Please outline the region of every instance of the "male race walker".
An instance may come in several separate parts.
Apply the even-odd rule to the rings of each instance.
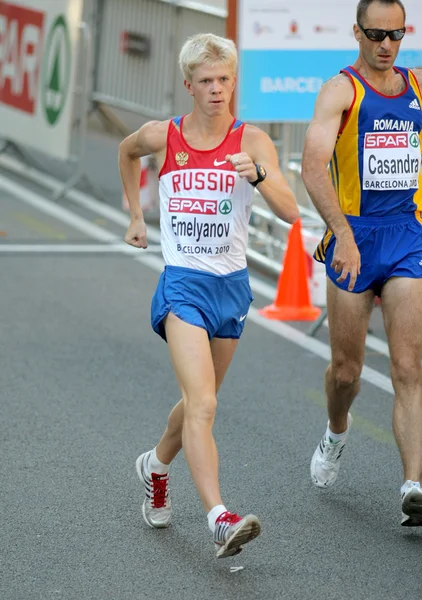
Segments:
[[[147,248],[147,232],[139,202],[139,157],[150,154],[155,156],[159,170],[160,216],[162,250],[165,266],[152,301],[151,319],[154,330],[167,341],[175,374],[183,397],[170,413],[166,430],[155,448],[142,454],[136,462],[137,473],[145,486],[145,498],[142,509],[144,519],[150,527],[167,527],[171,521],[172,509],[169,491],[169,465],[182,448],[197,490],[208,516],[208,522],[219,557],[233,556],[260,533],[260,521],[252,514],[242,517],[226,509],[221,497],[218,476],[218,455],[212,431],[217,403],[216,395],[228,368],[243,330],[252,298],[246,262],[248,225],[255,186],[275,214],[291,224],[298,218],[298,211],[294,196],[279,169],[277,153],[269,137],[260,129],[240,122],[231,115],[229,105],[236,81],[237,51],[232,41],[210,34],[199,34],[187,40],[179,53],[185,88],[194,101],[191,114],[162,122],[149,122],[120,144],[119,163],[123,185],[129,201],[131,220],[125,239],[127,243],[140,248]]]
[[[395,68],[394,64],[405,32],[405,8],[400,0],[359,0],[354,34],[359,46],[359,57],[354,65],[343,70],[323,86],[316,103],[314,118],[307,133],[303,157],[303,180],[315,205],[327,224],[327,230],[315,253],[316,260],[325,262],[327,275],[327,302],[332,358],[325,377],[329,421],[326,431],[311,460],[311,476],[315,486],[328,487],[336,482],[341,458],[352,421],[349,410],[359,390],[367,330],[375,295],[381,296],[382,312],[390,350],[391,374],[395,395],[392,429],[401,455],[404,473],[401,490],[402,526],[422,526],[422,378],[421,363],[422,341],[422,208],[420,131],[422,126],[422,69]],[[330,176],[326,168],[330,162]]]

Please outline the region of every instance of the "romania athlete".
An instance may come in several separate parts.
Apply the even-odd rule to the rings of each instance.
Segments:
[[[124,241],[138,248],[147,248],[147,233],[139,201],[139,157],[153,153],[159,166],[159,183],[162,249],[165,265],[152,301],[152,328],[167,342],[182,398],[170,413],[166,430],[155,448],[140,455],[136,462],[137,472],[146,489],[142,510],[144,519],[150,527],[168,527],[172,514],[168,473],[170,463],[182,448],[204,508],[217,550],[217,558],[236,554],[260,533],[260,522],[253,514],[242,517],[226,509],[220,494],[218,475],[218,455],[212,431],[217,403],[216,395],[231,361],[243,329],[252,298],[246,263],[248,225],[254,189],[257,188],[275,214],[291,224],[298,218],[298,211],[294,196],[279,169],[276,151],[269,137],[260,129],[240,122],[230,114],[229,103],[236,83],[237,51],[232,41],[210,34],[198,34],[187,41],[181,49],[179,61],[187,91],[194,101],[191,114],[162,122],[149,122],[121,143],[119,157],[120,172],[130,207],[131,221]]]
[[[375,295],[381,295],[383,316],[391,357],[391,375],[395,393],[393,428],[403,463],[404,482],[401,488],[402,526],[422,526],[422,378],[421,365],[422,337],[422,208],[420,131],[422,127],[422,71],[393,66],[405,31],[405,8],[400,0],[359,0],[354,34],[360,51],[356,62],[324,85],[317,100],[314,117],[307,134],[303,156],[303,180],[314,203],[326,222],[327,231],[315,254],[317,261],[325,262],[327,275],[327,301],[332,357],[325,380],[329,419],[326,431],[312,458],[311,475],[315,486],[326,487],[333,485],[339,472],[340,460],[352,422],[349,410],[358,392],[364,357],[365,339]],[[330,161],[329,175],[326,168]]]

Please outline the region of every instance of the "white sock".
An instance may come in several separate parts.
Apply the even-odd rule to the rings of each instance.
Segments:
[[[223,513],[227,511],[226,507],[223,505],[217,505],[209,512],[207,516],[208,520],[208,525],[212,533],[214,533],[215,527],[215,523],[218,517]]]
[[[347,428],[345,432],[338,434],[335,433],[330,430],[329,424],[328,423],[325,436],[328,440],[335,444],[339,442],[344,441],[348,433],[348,429]]]
[[[414,487],[421,489],[421,486],[419,481],[415,482],[416,481],[407,480],[403,485],[401,488],[401,494],[404,494],[409,488]]]
[[[168,473],[169,466],[159,461],[156,452],[156,448],[154,448],[149,455],[146,467],[149,474],[153,473],[160,474],[164,474]]]

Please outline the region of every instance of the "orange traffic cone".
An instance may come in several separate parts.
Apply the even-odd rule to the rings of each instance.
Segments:
[[[301,231],[301,222],[299,218],[292,227],[288,237],[287,247],[284,259],[283,268],[278,281],[277,292],[274,303],[259,310],[260,314],[269,319],[291,321],[312,321],[317,319],[321,312],[320,309],[311,305],[308,281],[308,266],[306,260]]]

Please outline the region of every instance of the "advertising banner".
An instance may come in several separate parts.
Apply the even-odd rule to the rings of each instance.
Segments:
[[[72,124],[72,103],[75,84],[79,27],[83,0],[15,0],[8,2],[0,1],[0,136],[16,143],[25,144],[61,159],[68,159],[70,152],[70,140]]]
[[[315,99],[323,83],[344,67],[354,63],[358,55],[358,46],[353,33],[353,25],[356,21],[356,0],[238,0],[239,27],[238,32],[238,41],[240,60],[237,113],[240,119],[251,122],[309,121],[312,117]],[[407,29],[396,64],[406,67],[422,66],[422,26],[420,18],[421,0],[406,0]]]

